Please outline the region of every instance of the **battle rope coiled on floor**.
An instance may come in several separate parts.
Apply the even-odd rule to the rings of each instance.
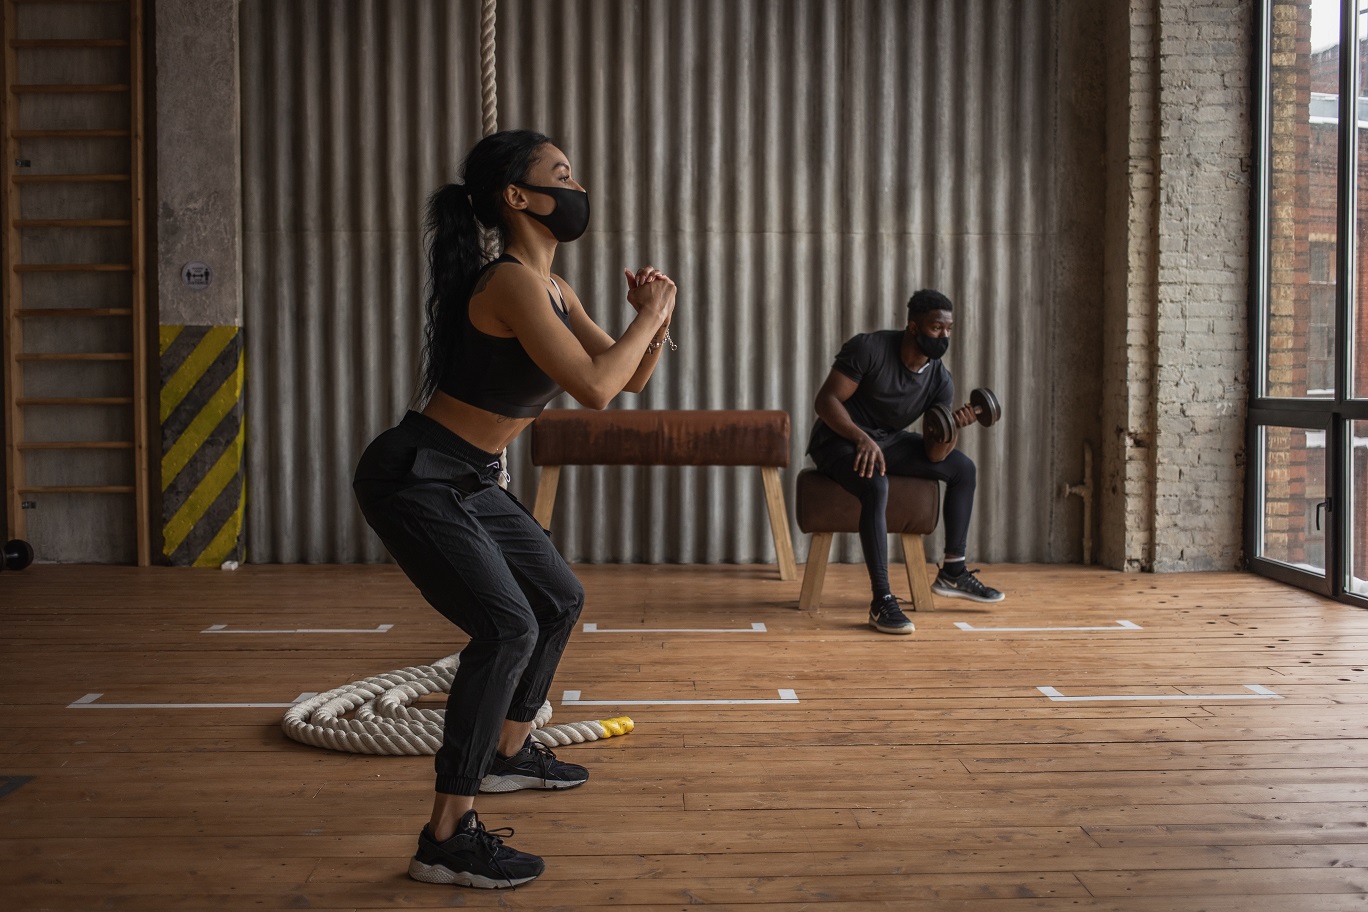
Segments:
[[[288,708],[281,722],[284,733],[293,740],[314,746],[348,752],[381,755],[433,755],[441,744],[445,710],[415,708],[410,705],[426,694],[449,692],[460,657],[454,654],[428,665],[414,666],[367,678],[321,693]],[[627,734],[634,727],[629,717],[548,725],[553,710],[548,700],[536,715],[532,737],[550,748]]]

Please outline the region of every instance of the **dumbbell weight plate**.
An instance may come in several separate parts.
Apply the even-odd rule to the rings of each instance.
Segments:
[[[987,388],[976,388],[971,393],[970,402],[976,409],[978,423],[989,428],[1001,418],[1001,405],[993,391]]]
[[[0,556],[0,570],[22,570],[32,563],[34,556],[34,551],[30,544],[25,541],[16,539],[8,541],[4,546],[3,552]]]
[[[957,433],[952,411],[947,406],[938,403],[930,407],[924,415],[923,430],[923,437],[926,442],[937,443],[953,440]]]

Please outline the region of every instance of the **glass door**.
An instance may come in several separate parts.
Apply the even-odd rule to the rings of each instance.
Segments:
[[[1327,482],[1328,469],[1327,428],[1303,426],[1303,414],[1294,411],[1264,416],[1276,423],[1263,423],[1254,427],[1251,472],[1261,480],[1251,515],[1255,528],[1249,537],[1254,545],[1252,563],[1265,574],[1327,594],[1332,592],[1327,559],[1327,543],[1333,536],[1327,534],[1333,517]]]

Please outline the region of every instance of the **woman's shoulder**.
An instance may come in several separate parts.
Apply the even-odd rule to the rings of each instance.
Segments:
[[[515,301],[539,291],[542,283],[533,270],[511,257],[502,256],[487,263],[482,269],[471,292],[471,299],[484,295]]]

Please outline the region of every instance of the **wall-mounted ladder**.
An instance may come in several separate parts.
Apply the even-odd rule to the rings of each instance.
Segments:
[[[31,538],[40,559],[150,562],[143,186],[143,0],[3,0],[4,158],[3,302],[6,513],[10,538]]]

